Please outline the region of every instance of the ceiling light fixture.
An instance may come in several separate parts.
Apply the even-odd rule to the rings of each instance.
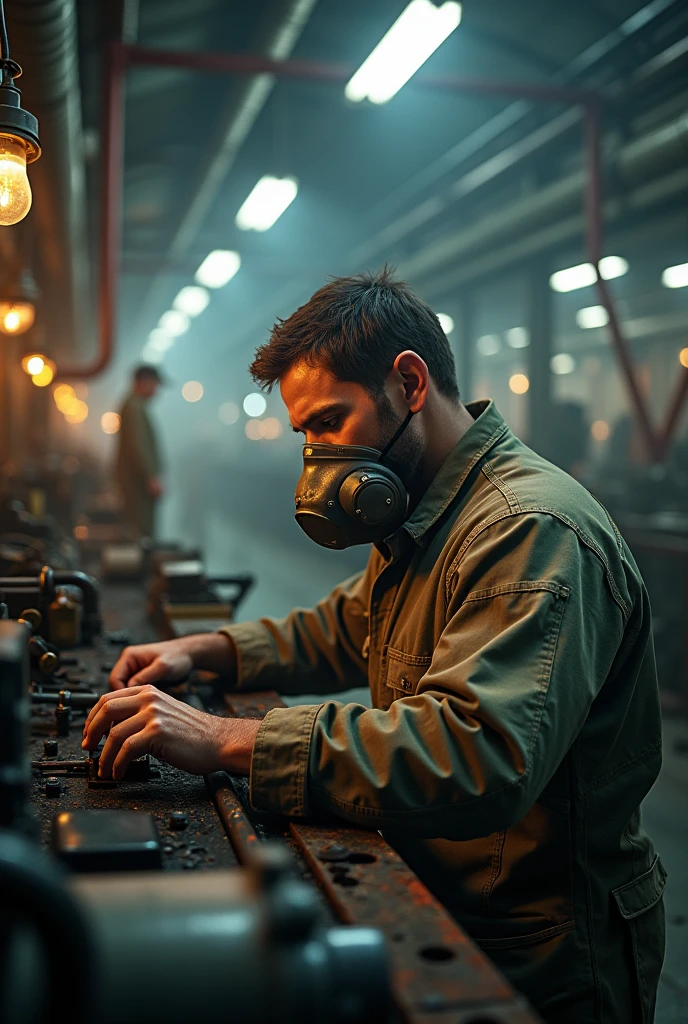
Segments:
[[[476,342],[476,347],[480,355],[485,356],[491,356],[497,354],[501,347],[501,342],[498,335],[487,334],[478,338]]]
[[[21,107],[21,92],[13,82],[23,73],[20,65],[10,59],[8,39],[5,19],[4,4],[0,1],[0,225],[11,225],[19,222],[26,216],[31,206],[32,194],[25,166],[41,156],[37,119],[32,114]]]
[[[266,174],[257,183],[237,213],[235,223],[240,230],[254,230],[260,232],[268,230],[286,210],[296,197],[298,190],[298,183],[295,178],[287,177],[280,179]]]
[[[591,329],[603,327],[607,325],[609,321],[609,317],[607,311],[603,305],[595,305],[594,306],[586,307],[579,309],[576,314],[576,322],[579,327],[583,329]]]
[[[595,269],[592,263],[584,263],[555,272],[551,275],[549,280],[551,288],[555,291],[565,293],[595,284],[597,280]],[[629,269],[629,264],[624,258],[617,256],[608,256],[600,259],[599,264],[600,275],[603,280],[611,280],[625,275]]]
[[[521,349],[529,346],[530,342],[529,331],[524,327],[519,326],[509,329],[505,333],[505,338],[508,346],[514,349]]]
[[[159,328],[172,337],[177,337],[185,333],[188,329],[190,325],[190,318],[186,313],[179,310],[169,310],[162,315],[159,321]]]
[[[666,268],[663,272],[661,279],[664,286],[671,289],[676,289],[688,286],[688,263],[685,263]]]
[[[208,291],[205,287],[197,286],[186,286],[180,290],[173,302],[173,308],[177,310],[181,311],[191,317],[195,317],[204,311],[210,300],[210,295]]]
[[[569,353],[560,353],[553,356],[550,361],[550,371],[556,375],[566,375],[571,373],[575,370],[576,364],[575,360]]]
[[[367,98],[376,105],[388,102],[457,27],[461,22],[462,4],[448,0],[439,8],[429,0],[412,0],[345,87],[345,96],[355,103]]]
[[[237,252],[226,250],[214,250],[208,254],[199,267],[195,275],[195,279],[198,284],[207,288],[215,289],[223,287],[235,276],[241,265],[241,258]]]

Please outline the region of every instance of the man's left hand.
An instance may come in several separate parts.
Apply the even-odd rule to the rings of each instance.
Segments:
[[[104,778],[121,779],[128,764],[137,757],[150,754],[192,774],[206,774],[219,770],[226,770],[236,774],[249,774],[253,744],[261,722],[253,719],[226,719],[205,713],[189,706],[151,685],[142,685],[118,690],[104,695],[92,709],[86,719],[82,749],[94,750],[102,736],[110,731],[99,760],[99,775]]]

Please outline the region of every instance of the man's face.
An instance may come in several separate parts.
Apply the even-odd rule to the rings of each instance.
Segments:
[[[358,383],[338,380],[329,370],[320,366],[311,366],[302,361],[293,365],[282,377],[280,383],[281,394],[287,408],[293,429],[304,434],[305,442],[368,446],[380,450],[384,449],[406,416],[406,410],[400,406],[397,411],[386,389],[379,395],[373,395]],[[411,493],[421,474],[425,452],[423,440],[414,429],[414,419],[408,426],[385,458],[385,464],[395,471]]]

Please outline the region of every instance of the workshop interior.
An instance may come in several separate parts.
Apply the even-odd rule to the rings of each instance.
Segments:
[[[365,568],[369,544],[316,546],[294,519],[294,489],[302,471],[302,449],[279,393],[258,387],[248,371],[258,345],[330,278],[391,266],[435,312],[453,354],[462,402],[491,398],[517,437],[586,487],[611,515],[637,563],[650,595],[664,737],[662,772],[643,804],[644,823],[666,866],[666,954],[657,997],[656,1024],[688,1022],[688,137],[688,6],[679,0],[465,0],[0,0],[0,1019],[12,1024],[218,1021],[311,1024],[534,1024],[542,1018],[382,834],[333,817],[295,820],[254,810],[246,777],[221,771],[195,776],[149,754],[134,758],[119,781],[98,773],[101,750],[82,750],[82,730],[124,648],[309,608],[342,581]],[[194,671],[170,691],[184,704],[227,718],[261,718],[275,708],[321,703],[322,696],[228,691],[213,672]],[[152,488],[142,496],[127,491],[121,455],[133,429],[149,430]],[[151,385],[144,427],[128,393]],[[367,690],[336,697],[369,706]]]

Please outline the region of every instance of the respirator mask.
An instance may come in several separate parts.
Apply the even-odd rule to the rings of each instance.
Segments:
[[[384,458],[407,427],[414,413],[410,412],[382,451],[367,446],[315,443],[303,445],[303,471],[297,485],[295,499],[297,523],[311,539],[322,546],[335,549],[343,549],[353,545],[378,542],[394,533],[407,518],[409,498],[405,485],[393,470],[383,464]]]

